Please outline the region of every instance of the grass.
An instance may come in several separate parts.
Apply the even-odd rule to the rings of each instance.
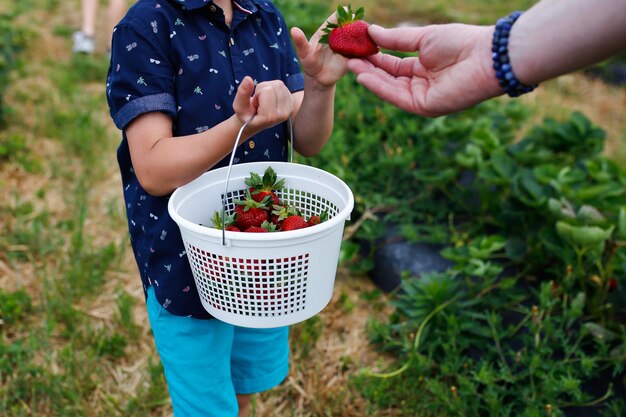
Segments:
[[[51,0],[24,0],[13,7],[3,3],[0,13],[20,11],[8,27],[25,29],[27,44],[3,84],[3,116],[7,124],[0,132],[0,415],[13,417],[30,416],[167,416],[171,412],[162,370],[152,342],[134,261],[128,244],[115,151],[120,136],[110,120],[104,97],[104,76],[109,62],[102,54],[92,57],[71,55],[70,35],[80,18],[76,3]],[[372,411],[346,381],[362,367],[380,359],[368,344],[365,332],[367,319],[386,313],[387,303],[367,279],[340,271],[332,304],[317,317],[292,328],[292,373],[280,387],[256,397],[254,416],[392,416],[392,412]],[[617,160],[625,161],[626,119],[624,108],[626,92],[575,74],[546,84],[534,94],[524,98],[536,121],[546,116],[564,117],[574,110],[581,110],[609,133],[608,153]],[[408,20],[419,23],[457,20],[487,24],[516,6],[524,9],[531,1],[501,2],[497,0],[392,2],[361,1],[352,6],[365,5],[373,22],[389,25]],[[332,11],[333,2],[316,2],[320,11]]]

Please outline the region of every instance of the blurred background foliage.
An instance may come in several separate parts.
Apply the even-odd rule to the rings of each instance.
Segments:
[[[254,399],[254,416],[527,416],[624,415],[624,364],[626,360],[625,298],[626,184],[626,88],[604,76],[625,60],[619,56],[590,69],[544,83],[537,91],[518,100],[499,98],[455,115],[430,120],[407,114],[380,101],[347,76],[338,85],[333,139],[318,157],[297,160],[333,172],[347,182],[355,193],[356,208],[344,243],[335,296],[326,311],[292,329],[292,371],[285,384]],[[110,121],[104,97],[104,77],[109,64],[102,38],[95,56],[73,56],[70,37],[81,21],[78,2],[26,0],[0,3],[0,416],[162,416],[171,413],[161,367],[153,347],[135,267],[128,245],[115,154],[120,135]],[[365,0],[351,4],[365,7],[368,20],[385,26],[453,22],[489,24],[512,10],[528,8],[534,1],[456,0],[390,1],[383,3]],[[454,263],[448,270],[405,278],[399,291],[384,295],[368,280],[376,251],[392,226],[409,242],[443,245],[442,256]],[[331,2],[274,0],[289,22],[311,34],[338,5]]]

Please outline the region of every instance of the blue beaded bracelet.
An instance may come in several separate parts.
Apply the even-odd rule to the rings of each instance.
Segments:
[[[507,94],[511,97],[517,97],[523,94],[533,91],[537,86],[536,84],[531,86],[523,84],[516,78],[511,65],[508,53],[509,34],[514,23],[522,14],[519,10],[505,17],[498,20],[495,26],[492,43],[492,51],[493,67],[495,71],[495,75],[500,85]]]

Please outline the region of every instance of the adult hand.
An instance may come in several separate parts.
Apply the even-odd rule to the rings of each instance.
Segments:
[[[248,122],[254,115],[254,119],[248,126],[248,131],[252,134],[256,133],[283,122],[287,120],[293,111],[294,104],[291,93],[282,81],[277,80],[262,82],[255,86],[251,77],[247,76],[242,80],[232,105],[236,115],[242,123]]]
[[[357,81],[384,100],[406,111],[429,117],[434,117],[466,109],[485,100],[502,94],[503,90],[498,84],[492,68],[491,53],[491,38],[494,27],[490,27],[456,24],[422,26],[421,27],[385,29],[375,25],[370,26],[369,33],[375,43],[382,48],[394,51],[419,52],[418,57],[399,58],[388,54],[380,53],[366,59],[351,59],[348,63],[348,68],[357,75]]]
[[[296,27],[291,29],[291,35],[305,75],[313,79],[323,86],[332,86],[348,72],[347,63],[347,59],[335,53],[324,44],[320,44],[319,40],[324,34],[324,29],[329,22],[336,23],[336,15],[334,12],[322,26],[321,25],[308,42],[302,30]]]

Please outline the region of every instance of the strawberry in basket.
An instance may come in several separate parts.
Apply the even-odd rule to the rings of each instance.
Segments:
[[[237,227],[235,225],[236,214],[234,212],[233,214],[225,215],[224,218],[224,229],[227,231],[231,231],[240,232],[241,230]],[[214,214],[211,220],[214,228],[222,230],[223,226],[222,221],[221,211],[217,210]]]
[[[281,190],[284,186],[284,179],[279,180],[278,182],[276,173],[271,167],[267,167],[262,177],[256,173],[250,173],[250,177],[245,180],[246,185],[248,185],[250,193],[253,199],[258,202],[262,202],[268,195],[271,199],[271,205],[281,205],[281,202],[275,192]]]
[[[252,226],[244,230],[244,232],[253,233],[259,233],[272,232],[276,231],[276,225],[267,221],[264,221],[261,225],[260,227],[254,226]]]
[[[295,206],[285,205],[274,205],[273,210],[271,214],[271,222],[275,224],[279,229],[282,225],[283,221],[287,218],[291,216],[300,214],[299,210]]]
[[[287,231],[300,229],[308,227],[310,225],[299,215],[292,215],[283,220],[281,227],[281,231]]]
[[[321,223],[328,220],[329,214],[328,216],[328,211],[324,211],[321,215],[311,215],[307,222],[309,226],[313,226]]]
[[[246,192],[244,200],[238,200],[234,201],[235,205],[235,209],[234,210],[236,215],[235,224],[239,229],[244,231],[251,227],[261,227],[264,222],[269,221],[269,212],[267,206],[271,198],[268,194],[261,202],[255,201],[252,197],[249,190],[246,190]]]

